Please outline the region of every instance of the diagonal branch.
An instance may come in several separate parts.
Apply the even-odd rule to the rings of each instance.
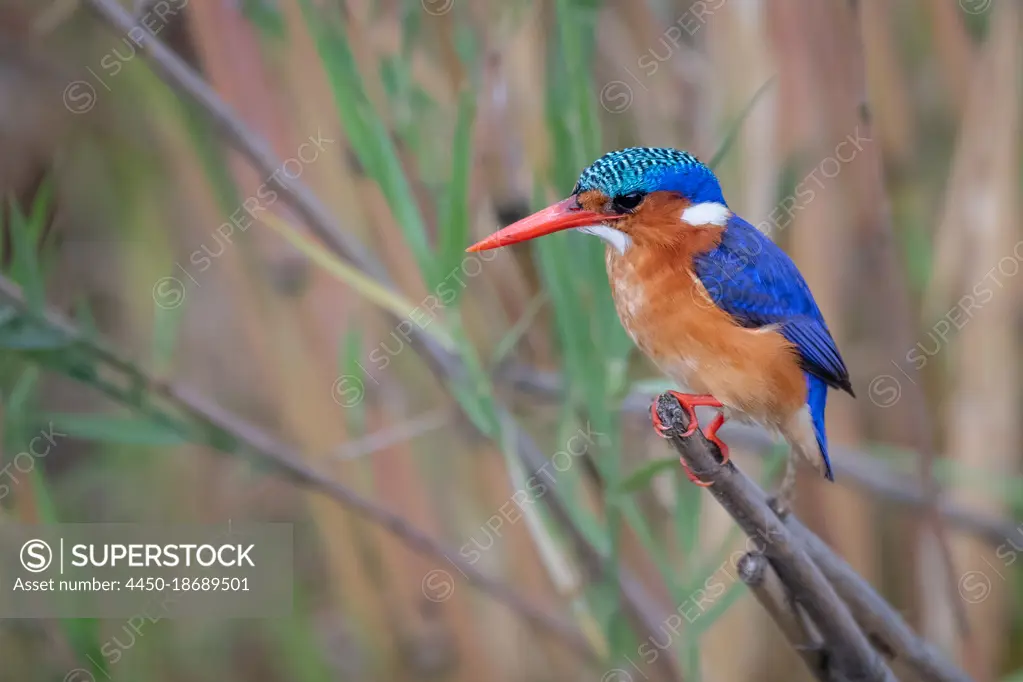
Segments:
[[[815,677],[822,682],[838,682],[828,668],[828,660],[818,637],[808,628],[797,607],[793,606],[791,596],[764,554],[757,552],[747,552],[736,563],[737,574],[772,619]]]
[[[832,584],[839,595],[849,607],[857,622],[877,648],[896,663],[916,671],[921,679],[936,682],[970,682],[968,677],[945,659],[937,647],[916,635],[894,608],[876,592],[870,584],[860,576],[840,557],[817,536],[804,526],[793,514],[785,520],[785,525],[803,544],[807,552]]]
[[[683,440],[677,436],[688,427],[688,418],[675,398],[666,394],[658,397],[657,412],[662,423],[669,429],[670,441],[696,475],[714,484],[708,489],[749,537],[763,540],[763,552],[799,606],[804,609],[820,634],[830,673],[836,679],[865,680],[895,682],[894,676],[860,629],[852,614],[818,566],[808,555],[802,543],[772,510],[763,491],[732,464],[719,466],[709,444],[700,431]]]
[[[386,269],[358,241],[340,229],[327,209],[307,186],[276,171],[282,164],[265,141],[248,128],[231,108],[178,56],[147,31],[136,31],[140,51],[169,85],[204,111],[227,141],[273,182],[286,202],[294,208],[315,235],[337,255],[347,260],[383,285],[394,287]],[[646,636],[659,631],[668,614],[626,568],[614,570],[625,607]],[[609,576],[611,571],[599,549],[589,541],[572,516],[557,490],[551,490],[543,497],[554,518],[565,531],[582,563],[595,575]],[[460,357],[445,349],[413,323],[408,332],[412,346],[442,383],[466,376],[466,368]],[[495,401],[495,411],[529,476],[537,475],[547,465],[547,459],[531,438],[518,425],[506,408]],[[136,29],[136,21],[114,0],[83,0],[83,4],[104,23],[122,35]],[[662,656],[657,661],[667,679],[680,679],[681,675],[674,657]]]

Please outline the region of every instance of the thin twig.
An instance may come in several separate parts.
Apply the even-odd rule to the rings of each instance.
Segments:
[[[332,450],[331,456],[341,460],[353,460],[370,456],[380,451],[411,440],[415,438],[450,425],[454,414],[452,410],[445,407],[406,420],[402,422],[366,435],[356,440],[350,440]]]
[[[713,483],[708,489],[750,538],[763,538],[763,551],[798,604],[805,610],[820,633],[829,668],[838,679],[896,682],[894,676],[860,629],[848,608],[819,568],[808,556],[802,544],[772,511],[762,490],[730,463],[726,466],[720,466],[699,429],[693,436],[682,439],[677,436],[688,427],[688,418],[675,397],[665,394],[658,398],[657,412],[662,423],[667,427],[671,442],[696,475]]]
[[[843,484],[847,482],[886,502],[916,509],[925,505],[925,497],[919,478],[892,471],[891,467],[867,452],[839,445],[832,445],[832,465],[838,482]],[[1016,533],[1015,523],[979,514],[949,500],[939,500],[937,507],[940,514],[955,528],[975,535],[994,546],[1004,544],[1006,539]],[[542,371],[520,363],[503,365],[494,376],[501,382],[528,395],[559,402],[563,397],[563,378],[558,372]],[[763,454],[775,443],[763,430],[756,427],[728,422],[719,433],[734,447],[739,447]],[[622,400],[621,409],[628,414],[649,418],[650,404],[654,396],[642,391],[633,391]]]
[[[484,574],[458,554],[399,516],[311,467],[291,447],[280,442],[258,427],[186,387],[154,378],[136,364],[119,356],[101,341],[87,337],[67,318],[56,311],[46,310],[43,315],[34,317],[74,343],[86,348],[99,360],[128,375],[136,387],[149,394],[161,396],[205,429],[213,428],[240,444],[245,451],[291,480],[326,495],[371,521],[388,529],[413,550],[448,562],[471,583],[538,627],[560,638],[573,649],[591,660],[599,660],[587,640],[576,627],[534,605],[507,585]],[[17,285],[0,274],[0,297],[22,312],[31,314]],[[116,356],[116,363],[108,362]]]

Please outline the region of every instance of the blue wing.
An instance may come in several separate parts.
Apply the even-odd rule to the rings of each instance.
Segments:
[[[733,215],[723,233],[721,243],[713,250],[694,257],[694,271],[717,305],[744,327],[755,328],[773,324],[779,325],[779,330],[798,350],[804,370],[830,386],[844,390],[853,395],[848,372],[833,339],[805,281],[793,262],[783,250],[749,223]]]

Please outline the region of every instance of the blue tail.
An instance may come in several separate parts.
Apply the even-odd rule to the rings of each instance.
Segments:
[[[808,390],[807,403],[809,407],[816,439],[824,460],[826,478],[830,481],[834,481],[828,450],[827,438],[825,428],[825,412],[828,388],[827,384],[816,376],[807,374]]]

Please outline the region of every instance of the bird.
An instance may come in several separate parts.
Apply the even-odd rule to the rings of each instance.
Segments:
[[[685,437],[699,428],[695,407],[704,406],[720,410],[703,433],[720,451],[722,464],[728,461],[728,447],[716,434],[726,419],[758,424],[786,440],[792,451],[778,497],[785,507],[794,493],[796,459],[809,462],[830,481],[834,480],[825,425],[828,390],[842,390],[855,397],[846,365],[806,281],[787,253],[760,230],[730,210],[714,172],[689,152],[667,147],[632,147],[607,153],[583,170],[569,196],[494,233],[466,249],[470,252],[490,250],[571,228],[604,241],[606,268],[616,312],[631,340],[680,390],[670,391],[690,418]],[[711,485],[695,475],[681,459],[688,478],[700,486]],[[654,429],[664,437],[666,431],[652,405]]]

